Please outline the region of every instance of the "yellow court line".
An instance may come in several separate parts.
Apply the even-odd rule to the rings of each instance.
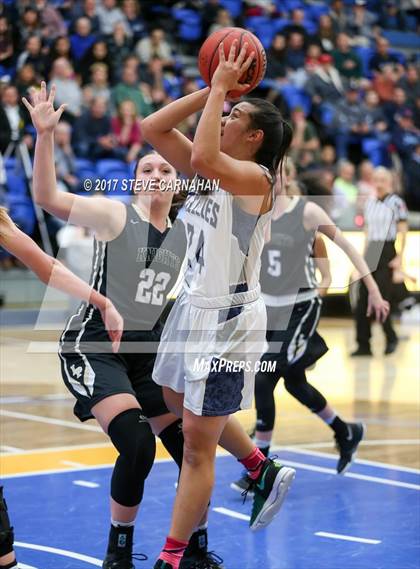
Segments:
[[[73,467],[65,462],[78,463],[82,466],[99,466],[113,464],[117,457],[117,453],[113,446],[98,445],[98,447],[83,448],[75,447],[71,449],[61,449],[44,451],[40,450],[32,453],[18,454],[18,453],[0,457],[0,476],[38,472],[53,470],[71,470]],[[160,441],[157,441],[157,445],[156,458],[160,459],[165,458],[170,458]]]

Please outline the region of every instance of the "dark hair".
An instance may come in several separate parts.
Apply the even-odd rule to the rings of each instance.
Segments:
[[[252,105],[256,110],[249,113],[251,129],[261,129],[264,134],[263,140],[255,156],[256,162],[266,167],[269,170],[274,182],[276,178],[279,166],[282,173],[284,160],[291,143],[293,135],[293,130],[289,123],[285,121],[277,107],[268,101],[257,98],[248,98],[244,100]]]

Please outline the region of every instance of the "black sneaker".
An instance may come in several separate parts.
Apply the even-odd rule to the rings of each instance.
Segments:
[[[223,559],[221,558],[213,552],[209,551],[201,553],[197,553],[187,557],[184,555],[180,564],[180,569],[223,569]]]
[[[389,355],[395,352],[398,346],[398,341],[397,339],[391,342],[387,342],[386,347],[384,353],[384,355]]]
[[[147,560],[147,556],[140,554],[132,554],[134,526],[126,527],[120,526],[116,527],[112,525],[110,531],[107,553],[102,565],[102,569],[136,569],[132,559],[141,560]]]
[[[355,351],[350,354],[351,357],[358,357],[367,356],[371,356],[373,355],[370,348],[368,348],[358,347]]]
[[[280,509],[282,505],[296,473],[294,469],[283,466],[271,459],[266,459],[259,476],[253,483],[254,497],[252,512],[250,520],[250,527],[252,531],[256,531],[265,527],[271,522]]]
[[[242,494],[246,492],[247,495],[252,496],[254,495],[253,484],[253,480],[248,476],[248,472],[245,470],[240,478],[229,485],[231,489]]]
[[[347,423],[347,428],[348,432],[346,437],[338,437],[335,435],[337,451],[341,454],[337,464],[337,474],[344,474],[351,464],[355,456],[358,446],[362,440],[366,431],[365,425],[361,423]]]
[[[207,529],[200,529],[193,533],[190,539],[180,564],[180,569],[223,569],[222,565],[223,561],[220,557],[213,552],[208,552],[208,540]]]

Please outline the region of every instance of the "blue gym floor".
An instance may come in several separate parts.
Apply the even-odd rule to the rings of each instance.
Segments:
[[[335,458],[312,453],[287,450],[280,452],[280,459],[296,468],[297,477],[280,514],[267,529],[254,534],[248,528],[248,523],[244,516],[249,515],[252,502],[248,499],[244,505],[241,496],[229,489],[229,483],[241,473],[238,464],[230,457],[217,457],[217,483],[213,497],[209,531],[210,547],[221,556],[227,569],[418,569],[420,565],[419,545],[420,541],[420,480],[417,471],[360,462],[353,465],[349,473],[343,477],[334,474]],[[94,468],[46,474],[4,477],[3,482],[15,533],[17,556],[23,568],[44,569],[87,569],[93,566],[100,567],[106,545],[109,524],[108,491],[111,468]],[[137,568],[151,569],[168,530],[178,471],[172,462],[160,462],[155,464],[148,481],[136,529],[135,550],[148,555],[149,561],[137,562]],[[322,532],[333,535],[316,535]],[[357,538],[365,541],[349,541]]]

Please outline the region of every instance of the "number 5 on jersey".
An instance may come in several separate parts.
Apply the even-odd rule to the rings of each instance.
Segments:
[[[271,276],[275,277],[279,277],[281,274],[281,251],[277,250],[268,250],[268,256],[269,266],[267,271]]]

